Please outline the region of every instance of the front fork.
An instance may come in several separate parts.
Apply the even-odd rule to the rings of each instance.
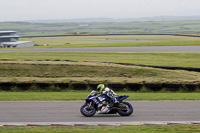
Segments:
[[[90,108],[92,104],[92,100],[88,105],[88,108]]]

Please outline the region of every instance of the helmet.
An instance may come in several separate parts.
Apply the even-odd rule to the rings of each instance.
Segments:
[[[97,86],[97,90],[100,92],[102,92],[104,90],[105,86],[104,84],[100,84]]]

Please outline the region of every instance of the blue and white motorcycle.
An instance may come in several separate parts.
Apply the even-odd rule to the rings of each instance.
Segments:
[[[91,117],[95,115],[95,113],[102,114],[115,114],[117,113],[122,116],[128,116],[132,114],[133,112],[133,108],[131,104],[127,102],[123,102],[123,100],[128,98],[130,96],[124,95],[123,95],[116,97],[119,102],[120,103],[114,103],[112,99],[106,95],[104,94],[97,96],[93,96],[92,94],[96,93],[96,91],[92,91],[87,97],[86,99],[86,103],[80,108],[80,112],[83,113],[81,114],[87,117]]]

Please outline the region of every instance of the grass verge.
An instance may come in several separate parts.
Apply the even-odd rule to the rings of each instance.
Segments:
[[[184,46],[199,45],[200,43],[200,39],[197,37],[176,36],[162,35],[113,35],[107,36],[75,36],[55,37],[51,37],[35,38],[25,39],[28,41],[33,41],[37,44],[41,45],[48,44],[48,46],[40,46],[40,48],[54,48],[73,47],[125,47],[144,46]],[[132,42],[126,42],[126,40],[150,40],[150,42],[142,42],[144,41],[138,42],[140,41]],[[96,39],[103,39],[101,40],[94,40]],[[117,40],[122,40],[120,41],[115,41]],[[75,40],[70,40],[70,39],[74,39]],[[84,40],[79,40],[82,39]],[[34,48],[36,47],[31,47]]]
[[[88,95],[91,92],[89,91],[75,91],[57,92],[15,92],[9,92],[1,91],[0,94],[0,101],[72,101],[85,100],[85,99]],[[129,95],[129,98],[126,100],[200,100],[199,93],[178,93],[180,92],[172,93],[163,93],[159,92],[149,93],[131,92],[125,91],[123,92],[115,92],[119,95]]]
[[[169,66],[190,67],[199,67],[200,59],[200,53],[83,53],[79,52],[75,53],[57,53],[51,52],[53,53],[0,53],[0,59],[16,60],[20,61],[29,60],[66,60],[81,61],[102,62],[109,62],[126,63],[141,64],[145,65],[164,66]]]
[[[34,62],[27,61],[23,62],[24,61],[17,62],[15,61],[10,62],[0,62],[0,82],[39,82],[43,81],[48,82],[84,82],[88,83],[88,82],[92,83],[97,82],[111,83],[115,82],[126,83],[138,82],[159,83],[164,83],[162,82],[169,83],[199,83],[200,79],[200,74],[197,72],[193,72],[177,70],[166,70],[155,68],[151,68],[135,66],[127,66],[115,64],[103,63],[99,63],[77,62],[42,62],[38,61]]]
[[[22,133],[27,132],[31,133],[35,132],[46,133],[53,133],[57,132],[62,133],[83,133],[81,132],[88,133],[106,132],[113,133],[125,133],[123,132],[130,133],[136,132],[139,133],[179,133],[183,133],[200,132],[200,126],[198,125],[190,125],[166,126],[154,126],[150,125],[148,126],[123,126],[117,127],[113,126],[95,127],[90,127],[86,126],[82,127],[0,127],[0,132],[3,133]]]

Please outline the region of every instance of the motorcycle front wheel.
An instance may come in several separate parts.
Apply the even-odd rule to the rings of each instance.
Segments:
[[[80,109],[81,114],[87,117],[92,117],[96,112],[96,110],[94,106],[92,106],[88,107],[87,104],[84,104]]]
[[[126,107],[124,108],[123,106],[123,108],[118,110],[118,114],[122,116],[128,116],[132,114],[133,112],[133,108],[131,104],[127,102],[123,102],[120,104],[124,104],[122,105]]]

